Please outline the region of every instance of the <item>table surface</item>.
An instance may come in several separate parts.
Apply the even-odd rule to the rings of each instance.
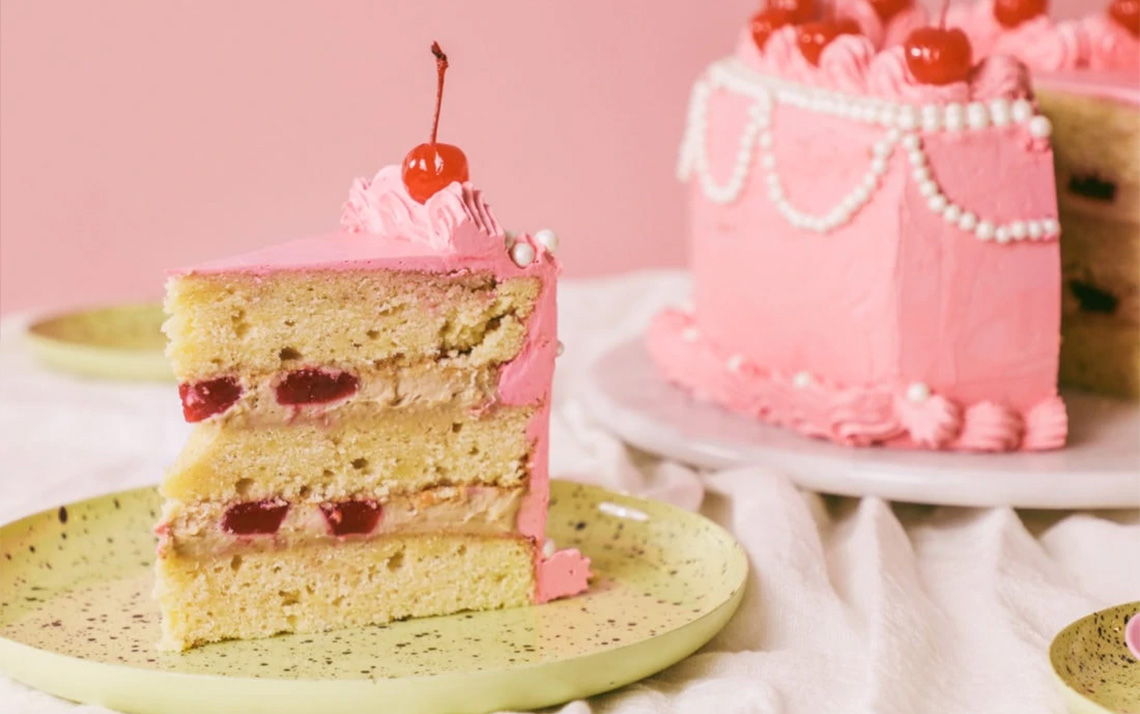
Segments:
[[[552,474],[666,500],[701,512],[733,531],[750,556],[752,571],[746,599],[731,624],[703,650],[660,675],[601,697],[565,705],[560,714],[703,712],[943,714],[1063,712],[1046,660],[1049,642],[1063,626],[1086,613],[1140,596],[1140,515],[1139,511],[1055,512],[922,506],[865,499],[826,497],[799,491],[775,468],[753,467],[706,473],[628,449],[588,420],[576,396],[587,364],[606,347],[638,333],[658,308],[684,302],[688,287],[681,272],[645,272],[586,282],[565,281],[561,289],[559,319],[566,351],[559,362],[552,419]],[[187,435],[173,386],[90,381],[45,371],[34,363],[22,339],[22,319],[9,317],[0,329],[0,523],[61,503],[157,481]],[[26,714],[107,712],[99,707],[77,707],[0,678],[0,711]]]

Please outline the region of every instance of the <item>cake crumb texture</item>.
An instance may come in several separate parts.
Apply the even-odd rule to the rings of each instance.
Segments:
[[[349,542],[265,552],[234,553],[215,558],[197,559],[172,555],[159,560],[156,593],[162,612],[162,649],[176,651],[224,639],[264,637],[280,633],[309,632],[384,623],[409,617],[424,617],[470,610],[484,610],[527,605],[532,601],[534,589],[533,548],[529,540],[518,538],[487,538],[458,535],[386,537],[365,542]]]
[[[187,502],[247,500],[281,497],[292,501],[313,498],[332,500],[385,489],[402,494],[436,485],[477,484],[509,486],[521,483],[527,476],[527,464],[532,447],[526,433],[534,407],[499,406],[481,412],[443,408],[403,411],[397,419],[382,412],[331,423],[277,424],[248,428],[230,428],[222,422],[197,425],[159,490],[165,498]]]
[[[449,358],[470,368],[507,362],[520,353],[526,337],[525,323],[534,308],[541,284],[534,278],[516,278],[498,282],[492,274],[448,275],[347,270],[276,274],[270,279],[244,274],[188,275],[171,278],[167,286],[166,311],[170,315],[163,328],[169,340],[167,352],[179,381],[193,381],[231,374],[253,375],[276,372],[298,364],[348,366],[398,358],[407,360]]]

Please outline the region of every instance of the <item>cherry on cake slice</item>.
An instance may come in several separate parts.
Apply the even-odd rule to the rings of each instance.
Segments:
[[[340,231],[174,272],[168,280],[166,333],[186,419],[196,427],[162,485],[156,592],[162,615],[163,649],[179,650],[214,641],[376,624],[398,619],[535,604],[584,591],[589,577],[589,561],[575,550],[555,551],[545,537],[549,484],[547,461],[550,390],[557,348],[555,298],[558,269],[550,231],[509,238],[465,173],[452,170],[463,153],[435,144],[413,149],[404,167],[390,166],[352,185]]]

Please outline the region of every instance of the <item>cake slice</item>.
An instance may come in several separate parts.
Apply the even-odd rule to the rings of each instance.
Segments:
[[[526,605],[580,592],[586,589],[590,562],[574,550],[556,552],[544,536],[548,496],[547,448],[551,382],[558,343],[556,335],[554,233],[508,237],[466,175],[416,183],[415,167],[388,166],[371,180],[354,183],[337,232],[175,272],[168,279],[166,335],[186,418],[197,426],[162,485],[156,594],[162,613],[163,649],[179,650],[209,642],[382,623],[396,619]],[[427,151],[448,152],[433,140]]]

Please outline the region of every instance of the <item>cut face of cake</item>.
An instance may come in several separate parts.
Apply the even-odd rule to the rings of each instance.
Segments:
[[[468,183],[452,183],[420,203],[409,195],[397,167],[387,167],[371,181],[354,183],[342,220],[342,231],[176,272],[168,281],[168,353],[179,381],[185,417],[197,426],[164,482],[156,593],[163,616],[163,648],[178,650],[213,641],[382,623],[401,618],[526,605],[582,592],[587,586],[588,560],[575,551],[554,552],[544,538],[548,493],[547,448],[551,381],[556,353],[555,284],[559,266],[545,243],[526,235],[508,239],[479,193]]]
[[[679,173],[688,182],[694,308],[660,314],[648,332],[648,351],[666,378],[732,410],[844,445],[982,451],[1054,449],[1064,445],[1068,418],[1056,384],[1060,331],[1060,258],[1050,121],[1038,113],[1023,65],[998,56],[971,64],[968,41],[960,31],[925,26],[906,36],[906,47],[879,45],[897,33],[870,12],[857,15],[868,28],[828,26],[822,50],[805,51],[804,29],[793,25],[745,30],[735,56],[714,63],[694,86]],[[909,10],[891,21],[914,23]]]
[[[1041,111],[1052,120],[1061,228],[1063,317],[1060,371],[1062,383],[1112,395],[1140,398],[1140,29],[1136,3],[1131,0],[1095,3],[1084,16],[1054,21],[1040,4],[1040,12],[1011,25],[997,20],[994,0],[979,0],[953,7],[950,19],[966,29],[979,52],[1009,54],[1024,62],[1031,71]]]

